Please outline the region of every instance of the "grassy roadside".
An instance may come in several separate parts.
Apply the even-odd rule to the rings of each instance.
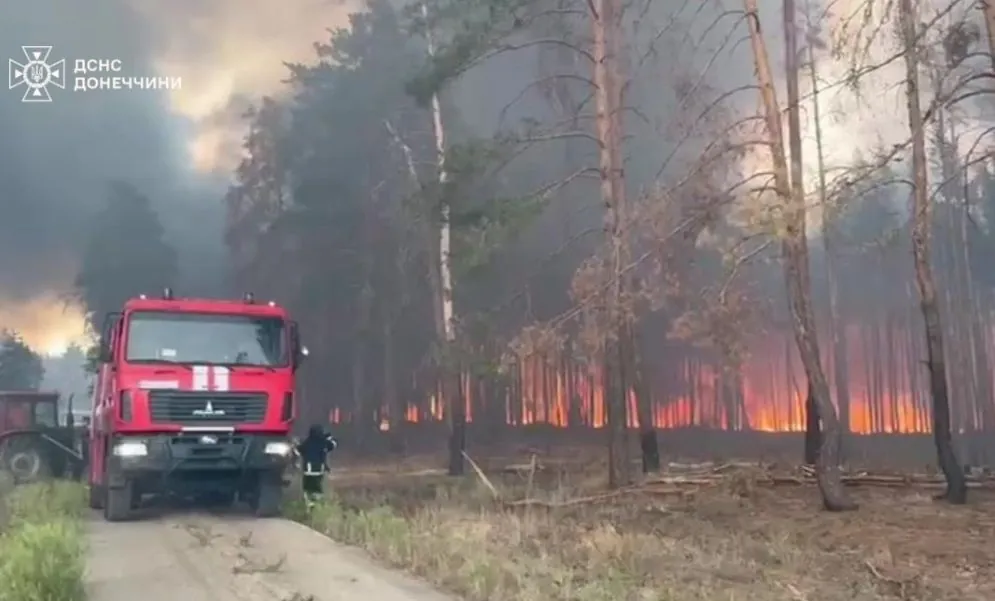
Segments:
[[[59,481],[13,487],[8,475],[0,473],[0,601],[82,601],[85,597],[83,582],[84,570],[84,535],[82,527],[82,517],[85,506],[85,488],[78,483]]]
[[[932,502],[928,494],[916,491],[860,491],[862,512],[841,517],[811,509],[817,505],[816,492],[806,487],[769,489],[729,483],[676,493],[661,491],[597,500],[588,491],[560,482],[522,486],[513,479],[498,483],[503,499],[533,499],[532,507],[494,502],[490,492],[472,480],[407,479],[335,486],[335,493],[310,513],[294,503],[288,508],[291,516],[341,542],[363,548],[380,561],[412,573],[468,601],[503,599],[526,601],[987,601],[995,598],[995,554],[989,542],[995,533],[995,498],[987,497],[968,508],[952,508]]]

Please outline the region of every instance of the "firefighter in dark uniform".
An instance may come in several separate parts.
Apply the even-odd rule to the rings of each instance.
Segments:
[[[306,438],[297,445],[297,451],[301,459],[303,475],[303,489],[306,502],[310,508],[323,493],[323,480],[327,468],[326,461],[327,455],[337,448],[337,441],[332,435],[326,434],[321,425],[312,425]]]

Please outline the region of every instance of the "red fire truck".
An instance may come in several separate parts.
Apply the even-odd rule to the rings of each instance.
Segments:
[[[144,494],[192,496],[219,505],[245,500],[261,518],[279,514],[286,468],[292,460],[291,427],[296,414],[295,372],[308,353],[285,309],[272,302],[258,304],[249,293],[240,301],[177,299],[168,288],[159,299],[143,296],[127,301],[122,311],[106,316],[99,346],[99,370],[93,396],[89,451],[90,506],[102,510],[107,521],[130,519]]]

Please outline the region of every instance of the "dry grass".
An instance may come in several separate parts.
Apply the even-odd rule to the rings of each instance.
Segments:
[[[386,563],[405,569],[469,600],[574,601],[734,601],[995,600],[995,495],[979,492],[968,507],[954,508],[933,502],[926,491],[862,489],[856,491],[863,508],[857,513],[836,516],[819,511],[817,493],[810,487],[771,487],[756,485],[751,474],[740,471],[728,475],[720,485],[658,489],[564,507],[516,506],[494,500],[489,489],[472,476],[455,482],[429,472],[413,475],[342,471],[332,481],[335,491],[328,503],[300,517],[335,538],[362,547]],[[587,470],[568,472],[550,470],[537,476],[507,474],[491,477],[504,499],[527,497],[552,503],[590,494],[601,479]]]

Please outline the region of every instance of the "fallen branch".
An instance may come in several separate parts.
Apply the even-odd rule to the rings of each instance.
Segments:
[[[643,483],[647,485],[658,484],[681,485],[711,486],[728,480],[721,475],[696,475],[692,476],[686,475],[677,475],[675,476],[657,476],[647,480]]]
[[[553,510],[612,500],[627,495],[636,493],[656,495],[673,495],[688,496],[693,495],[697,489],[680,488],[676,487],[664,488],[651,487],[642,485],[624,488],[599,494],[569,499],[561,501],[549,501],[528,498],[504,503],[505,507],[513,508],[528,507],[538,507]]]
[[[942,489],[947,486],[945,482],[912,481],[889,480],[870,478],[843,478],[843,485],[853,487],[866,486],[888,488],[910,488],[933,489]],[[776,485],[801,485],[812,484],[815,480],[783,477],[774,477],[766,481],[762,480],[757,483],[762,484],[766,483]],[[967,487],[971,489],[988,490],[995,490],[995,482],[968,482]]]
[[[470,457],[465,451],[461,451],[463,456],[471,466],[480,480],[489,490],[496,501],[501,496],[497,489],[488,477],[484,473],[482,469]]]
[[[901,475],[881,474],[871,474],[866,471],[853,474],[846,474],[841,477],[842,482],[848,486],[872,486],[894,488],[912,487],[923,488],[942,488],[946,486],[946,482],[942,477],[924,474],[905,474]],[[809,466],[805,466],[800,469],[801,474],[792,476],[780,475],[770,475],[758,482],[762,483],[766,481],[775,485],[801,485],[810,484],[815,481],[814,469]],[[978,489],[995,489],[995,479],[989,478],[969,478],[967,484],[969,488]]]
[[[731,469],[750,469],[765,468],[762,464],[755,462],[747,462],[732,461],[719,464],[713,462],[691,463],[684,463],[670,462],[667,466],[668,471],[693,472],[691,471],[711,472],[713,473],[727,471]]]

